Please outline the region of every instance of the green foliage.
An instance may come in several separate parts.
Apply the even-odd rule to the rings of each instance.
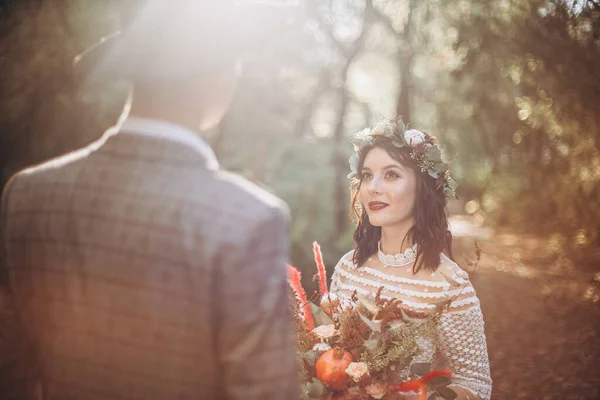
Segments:
[[[464,181],[476,183],[484,209],[498,224],[539,233],[555,232],[565,237],[567,246],[578,251],[600,245],[597,233],[600,221],[600,118],[595,105],[600,101],[600,79],[592,66],[600,64],[600,43],[598,35],[600,7],[592,1],[578,6],[566,1],[491,2],[474,0],[448,14],[457,33],[455,48],[462,56],[462,61],[452,73],[453,80],[443,90],[451,90],[455,95],[440,107],[446,125],[451,126],[456,133],[452,145],[461,156],[458,160]],[[463,132],[472,132],[475,142],[465,141]],[[449,8],[456,2],[448,2]]]
[[[73,58],[86,47],[96,42],[102,36],[118,28],[120,4],[114,0],[103,2],[90,2],[83,0],[74,0],[67,2],[30,0],[2,2],[3,15],[0,21],[0,32],[4,33],[0,41],[0,102],[0,167],[2,171],[0,186],[13,173],[24,166],[37,163],[60,154],[83,146],[99,137],[106,128],[114,123],[120,113],[124,98],[123,88],[113,85],[104,85],[96,87],[81,87],[73,70]]]
[[[384,338],[383,336],[375,341],[373,346],[366,346],[360,357],[360,361],[367,364],[370,372],[378,372],[383,370],[391,364],[398,364],[410,359],[422,352],[422,350],[416,342],[416,338],[425,336],[432,333],[432,326],[428,323],[418,325],[410,324],[404,324],[391,329],[381,334],[391,336]],[[399,365],[399,369],[405,366]]]
[[[219,128],[204,134],[225,167],[256,181],[288,202],[292,216],[292,262],[302,270],[313,271],[310,243],[316,239],[327,249],[325,263],[331,270],[341,255],[352,248],[352,227],[349,221],[348,158],[352,153],[349,136],[383,117],[394,118],[394,109],[412,126],[437,136],[446,150],[461,200],[477,200],[488,221],[518,229],[560,234],[564,245],[580,251],[600,244],[600,113],[600,83],[595,66],[600,65],[599,34],[600,6],[590,0],[573,9],[566,0],[550,1],[453,0],[437,1],[318,2],[308,0],[304,20],[247,58],[245,71],[234,106]],[[71,70],[73,57],[98,39],[126,25],[144,1],[72,1],[8,0],[0,1],[0,161],[0,185],[17,169],[88,144],[116,120],[124,100],[124,88],[114,85],[81,86]],[[304,287],[316,289],[310,274],[305,274]],[[437,174],[445,173],[444,164],[435,165]]]
[[[333,320],[328,316],[322,308],[318,306],[311,302],[310,305],[311,311],[313,315],[315,326],[316,327],[323,325],[330,325],[334,324]]]

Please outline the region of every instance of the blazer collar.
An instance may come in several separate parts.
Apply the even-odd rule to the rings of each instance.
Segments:
[[[203,156],[206,160],[206,166],[210,169],[217,170],[219,166],[217,159],[213,151],[210,147],[198,134],[179,125],[162,120],[128,116],[123,122],[120,128],[120,132],[138,134],[178,142],[192,149]]]

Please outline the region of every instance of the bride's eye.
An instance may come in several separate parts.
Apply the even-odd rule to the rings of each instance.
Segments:
[[[386,178],[390,179],[394,179],[399,178],[399,175],[397,173],[390,171],[388,171],[385,176]]]
[[[371,174],[368,172],[363,172],[361,175],[361,180],[367,180],[371,178]]]

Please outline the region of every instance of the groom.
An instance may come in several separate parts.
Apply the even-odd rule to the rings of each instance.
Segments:
[[[277,6],[262,5],[240,10],[229,1],[151,1],[133,20],[128,30],[89,50],[77,60],[77,70],[88,78],[125,79],[132,83],[133,101],[117,125],[88,147],[18,173],[8,182],[2,197],[0,234],[12,300],[38,357],[43,399],[297,399],[299,386],[285,266],[287,257],[286,207],[282,201],[245,180],[221,170],[211,149],[195,132],[216,126],[230,105],[240,73],[238,54],[254,49],[277,29]]]

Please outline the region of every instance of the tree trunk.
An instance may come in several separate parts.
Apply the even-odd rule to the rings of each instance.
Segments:
[[[346,193],[348,189],[348,184],[346,179],[348,167],[347,161],[342,150],[342,143],[344,138],[345,126],[345,117],[349,103],[349,98],[346,87],[347,75],[352,60],[348,60],[342,71],[342,86],[340,89],[340,104],[338,118],[333,137],[334,139],[334,146],[333,163],[335,170],[335,189],[334,200],[336,205],[335,218],[335,228],[334,232],[338,234],[345,231],[348,223]]]
[[[412,70],[411,72],[412,62],[412,56],[399,55],[400,60],[399,60],[401,71],[398,89],[399,90],[396,108],[396,117],[401,117],[404,121],[409,123],[412,121],[411,106]]]
[[[401,69],[398,88],[399,90],[396,108],[396,117],[402,117],[404,121],[410,123],[412,120],[412,111],[411,104],[413,81],[412,70],[414,55],[412,43],[413,37],[413,26],[412,22],[415,5],[415,1],[410,1],[409,8],[406,21],[404,25],[402,38],[398,52],[398,61]]]

